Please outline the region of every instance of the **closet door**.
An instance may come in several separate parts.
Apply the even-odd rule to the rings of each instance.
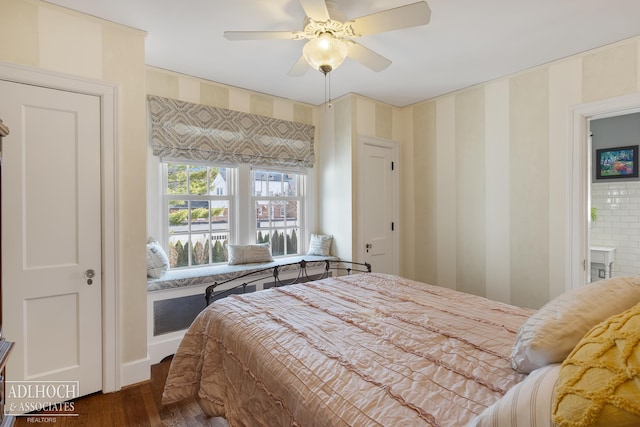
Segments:
[[[363,243],[359,253],[358,260],[363,260],[371,264],[374,272],[394,274],[399,274],[399,262],[398,217],[397,213],[398,203],[397,174],[395,164],[395,153],[396,147],[394,143],[363,136],[360,146],[361,152],[359,192],[360,196],[359,218],[360,230],[360,239]]]
[[[11,129],[10,135],[4,139],[2,206],[2,265],[4,336],[17,344],[7,367],[7,381],[76,381],[79,396],[102,390],[101,217],[100,152],[101,146],[100,97],[4,81],[0,81],[0,116]]]

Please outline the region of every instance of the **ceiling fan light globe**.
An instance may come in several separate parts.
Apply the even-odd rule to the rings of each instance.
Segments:
[[[348,53],[348,47],[346,43],[333,37],[329,34],[324,34],[319,37],[308,41],[303,48],[303,54],[306,60],[312,68],[322,71],[326,74],[325,69],[333,70],[342,64]]]

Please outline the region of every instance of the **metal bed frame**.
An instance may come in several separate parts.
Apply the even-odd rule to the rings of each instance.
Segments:
[[[250,272],[210,285],[205,289],[205,298],[207,306],[217,299],[216,296],[235,293],[234,291],[242,287],[242,293],[246,293],[247,286],[253,283],[265,280],[265,272],[272,271],[272,276],[274,280],[274,286],[277,287],[323,279],[329,276],[330,272],[345,273],[349,276],[352,272],[357,273],[371,273],[372,269],[369,263],[361,263],[336,259],[338,260],[310,261],[302,260],[297,262],[272,266]],[[284,281],[279,278],[281,268],[289,266],[298,266],[298,272],[297,277]],[[313,277],[309,276],[307,269],[307,264],[318,264],[324,262],[324,269],[321,274]],[[244,278],[249,278],[240,284],[221,291],[216,291],[216,288],[226,284]]]

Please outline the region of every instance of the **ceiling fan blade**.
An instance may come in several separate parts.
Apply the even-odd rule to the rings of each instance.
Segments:
[[[308,17],[316,21],[328,21],[330,18],[328,10],[326,5],[325,0],[299,0],[307,16]]]
[[[233,41],[248,40],[276,40],[280,39],[293,40],[297,38],[294,31],[224,31],[224,37],[229,40]]]
[[[355,33],[362,36],[417,26],[424,25],[429,22],[431,13],[429,6],[425,1],[420,1],[415,3],[379,12],[354,19],[351,26]]]
[[[366,66],[374,71],[379,72],[387,68],[392,62],[388,59],[357,43],[354,43],[349,45],[348,53],[348,57],[357,61]]]
[[[298,60],[293,66],[288,73],[289,76],[294,77],[299,77],[304,75],[310,68],[310,67],[304,56],[301,56]]]

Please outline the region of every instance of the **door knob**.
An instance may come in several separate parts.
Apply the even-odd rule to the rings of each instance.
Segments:
[[[95,277],[95,272],[93,269],[89,269],[84,272],[84,277],[88,285],[92,285],[93,281],[92,279]]]

